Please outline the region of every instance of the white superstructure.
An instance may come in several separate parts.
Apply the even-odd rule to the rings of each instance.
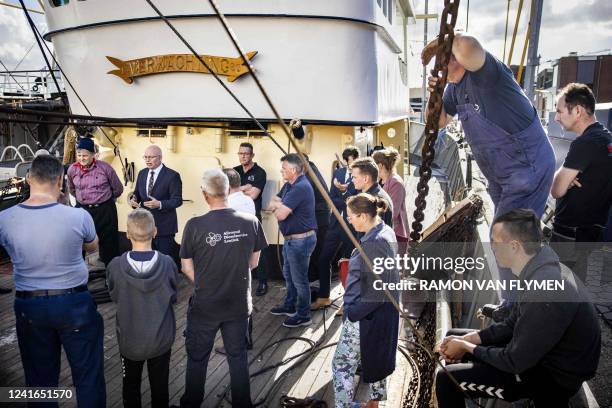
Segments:
[[[251,62],[283,117],[326,123],[378,124],[407,117],[409,104],[405,63],[405,46],[402,25],[413,15],[410,1],[380,0],[233,0],[219,2],[244,50],[259,52]],[[190,54],[187,49],[144,0],[44,0],[49,29],[46,38],[52,40],[64,71],[93,115],[126,118],[158,118],[245,119],[246,115],[210,75],[184,72],[158,74],[136,78],[133,84],[127,84],[118,77],[107,72],[116,68],[105,56],[128,60],[166,54]],[[233,57],[238,56],[207,1],[184,0],[158,1],[154,2],[200,54]],[[272,115],[251,79],[246,75],[233,82],[226,82],[258,119],[271,119]],[[73,113],[86,114],[85,110],[68,85],[66,86]]]

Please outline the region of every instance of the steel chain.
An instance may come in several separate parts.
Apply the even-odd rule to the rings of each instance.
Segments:
[[[483,201],[478,195],[469,196],[469,201],[430,234],[423,238],[423,244],[434,242],[474,242],[476,238],[476,229],[477,219],[480,215],[483,207]],[[431,358],[430,354],[418,346],[409,353],[412,376],[408,384],[408,388],[404,396],[403,408],[426,408],[432,406],[431,402],[433,390],[435,373],[437,363]],[[433,356],[439,356],[433,353],[436,340],[436,302],[428,302],[421,316],[415,324],[415,329],[422,333],[422,346],[426,347]],[[422,245],[412,250],[422,249]],[[418,256],[414,251],[413,256]]]
[[[439,79],[436,86],[430,96],[427,107],[427,115],[425,131],[425,139],[422,151],[422,158],[420,168],[420,178],[417,188],[418,195],[414,202],[416,207],[413,217],[412,230],[410,235],[413,244],[420,240],[423,228],[424,212],[426,205],[426,200],[429,190],[428,183],[432,174],[431,166],[433,162],[435,154],[434,146],[437,138],[439,120],[443,104],[442,95],[447,80],[448,66],[452,50],[452,45],[454,38],[454,29],[458,14],[459,0],[445,0],[441,18],[440,29],[438,37],[438,45],[434,67],[431,73]]]

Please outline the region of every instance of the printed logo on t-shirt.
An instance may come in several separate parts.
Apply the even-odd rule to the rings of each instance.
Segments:
[[[210,232],[206,238],[206,243],[212,247],[214,247],[222,238],[221,234]]]
[[[239,242],[241,237],[247,237],[248,235],[249,234],[243,233],[239,230],[234,230],[236,231],[225,231],[223,234],[223,243]]]
[[[247,175],[247,180],[251,182],[255,181],[255,176],[253,175],[249,175],[248,177]]]
[[[240,242],[241,238],[248,237],[248,233],[244,233],[239,230],[232,231],[225,231],[221,234],[217,233],[209,232],[206,238],[206,243],[212,247],[217,246],[215,245],[223,240],[223,244],[235,242]]]

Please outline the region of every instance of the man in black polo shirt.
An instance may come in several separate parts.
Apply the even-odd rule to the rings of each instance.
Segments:
[[[601,242],[612,200],[612,134],[595,118],[595,99],[591,90],[584,84],[570,83],[558,94],[556,119],[564,129],[576,133],[577,137],[571,144],[563,166],[556,172],[550,194],[557,199],[551,242],[564,263],[572,269],[584,281],[587,275],[588,255],[595,247],[594,243]]]
[[[393,227],[392,223],[393,205],[392,201],[388,194],[382,189],[378,183],[378,168],[374,160],[370,157],[366,157],[355,160],[351,166],[352,175],[352,179],[355,189],[361,192],[368,193],[372,195],[381,197],[387,201],[388,207],[386,211],[380,215],[382,219],[388,226]],[[360,236],[364,234],[356,233]]]
[[[254,155],[252,143],[245,142],[240,144],[238,153],[240,165],[233,168],[239,173],[241,180],[241,191],[254,200],[256,216],[261,223],[262,194],[266,183],[267,177],[265,170],[253,161]],[[266,294],[268,289],[267,282],[267,276],[265,268],[265,262],[262,251],[262,258],[258,267],[253,272],[254,276],[258,279],[258,286],[256,290],[256,296],[262,296]]]
[[[271,314],[288,316],[283,325],[288,328],[311,325],[310,312],[310,291],[308,277],[308,272],[310,257],[316,245],[316,233],[317,227],[315,215],[315,201],[313,188],[303,173],[304,169],[302,161],[297,154],[288,154],[281,158],[282,166],[282,177],[286,182],[278,194],[272,200],[268,209],[274,213],[279,223],[279,227],[285,239],[283,247],[283,275],[286,282],[287,294],[283,305],[271,309]]]

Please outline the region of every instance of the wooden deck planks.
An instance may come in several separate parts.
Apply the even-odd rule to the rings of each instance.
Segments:
[[[324,345],[337,342],[341,327],[341,319],[334,317],[336,309],[327,309],[325,322],[327,326],[326,336],[323,340],[323,312],[313,312],[313,324],[308,327],[289,329],[282,327],[283,318],[269,314],[269,309],[283,301],[286,292],[281,282],[273,282],[267,296],[260,298],[254,297],[254,350],[249,352],[250,372],[253,373],[263,367],[307,350],[309,346],[307,342],[293,340],[282,342],[263,353],[258,359],[254,358],[264,347],[289,336],[304,337],[316,342],[321,340]],[[329,406],[333,406],[333,394],[331,364],[336,347],[328,347],[310,356],[308,360],[292,371],[271,394],[266,406],[276,407],[281,396],[286,394],[297,398],[314,397],[326,400]],[[13,305],[14,294],[0,296],[0,385],[24,385],[24,377],[16,338]],[[98,309],[104,320],[105,329],[104,348],[108,407],[122,407],[121,389],[122,385],[120,357],[115,333],[115,306],[111,303],[100,305]],[[177,320],[177,332],[171,359],[169,386],[171,404],[178,404],[184,390],[184,379],[186,360],[183,332],[185,328],[188,300],[192,290],[191,285],[183,280],[180,286],[178,300],[175,309]],[[229,382],[229,374],[225,356],[212,352],[209,362],[206,385],[204,407],[230,407],[221,397]],[[390,407],[400,406],[405,382],[411,377],[402,356],[398,354],[398,368],[389,381],[389,401],[381,406]],[[254,402],[262,399],[269,391],[274,381],[287,370],[287,366],[282,366],[251,379],[251,389]],[[62,354],[62,369],[60,375],[60,384],[69,386],[71,382],[70,367]],[[145,367],[142,384],[143,406],[150,406],[150,389]],[[8,275],[0,275],[0,286],[12,287],[12,278]],[[356,395],[367,396],[367,385],[359,384]],[[339,296],[342,290],[337,284],[331,296]],[[219,332],[215,341],[215,347],[222,346],[222,340]],[[63,403],[62,407],[72,407],[75,403]],[[93,287],[101,287],[102,281],[94,282]]]

